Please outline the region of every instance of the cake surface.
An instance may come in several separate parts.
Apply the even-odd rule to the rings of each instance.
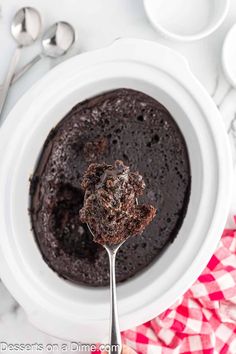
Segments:
[[[115,160],[121,160],[134,171],[138,171],[143,177],[146,184],[145,192],[140,199],[140,203],[153,205],[157,210],[157,216],[141,235],[129,238],[117,253],[117,281],[122,282],[138,273],[152,263],[166,246],[174,240],[185,217],[190,195],[191,177],[188,154],[185,142],[179,128],[170,114],[160,103],[143,93],[128,89],[118,89],[92,98],[76,105],[49,134],[44,145],[31,181],[30,191],[31,197],[30,215],[36,240],[45,262],[62,277],[74,282],[94,286],[104,286],[109,284],[109,264],[106,250],[94,241],[87,227],[77,216],[84,203],[84,192],[81,186],[83,174],[91,163],[99,163],[113,164]]]
[[[100,164],[94,163],[90,164],[83,177],[81,185],[84,192],[84,205],[80,212],[80,220],[88,225],[93,235],[93,240],[98,243],[104,245],[116,245],[122,243],[130,237],[141,234],[154,218],[156,214],[156,210],[153,206],[145,204],[138,204],[138,199],[143,193],[146,186],[142,176],[137,172],[131,172],[129,167],[124,165],[123,161],[117,159],[112,166],[105,163]]]

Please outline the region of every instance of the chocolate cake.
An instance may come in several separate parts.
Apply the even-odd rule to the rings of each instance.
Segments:
[[[138,197],[142,195],[146,186],[142,177],[138,172],[131,172],[129,167],[124,165],[123,161],[117,159],[113,166],[105,163],[99,164],[94,163],[89,166],[84,175],[81,185],[85,193],[84,198],[84,205],[80,212],[80,220],[88,225],[93,235],[93,240],[98,243],[104,245],[109,245],[122,243],[130,237],[142,233],[148,225],[152,221],[156,214],[156,210],[153,206],[145,204],[138,204]]]
[[[78,215],[84,201],[84,192],[81,186],[83,174],[91,163],[105,163],[111,165],[116,160],[122,160],[133,171],[138,171],[143,177],[146,184],[145,193],[139,198],[140,204],[152,204],[157,210],[157,216],[141,235],[129,238],[117,253],[117,281],[122,282],[138,273],[152,263],[169,243],[174,240],[184,219],[189,201],[191,177],[188,154],[185,142],[180,130],[169,112],[160,103],[143,93],[128,89],[118,89],[92,98],[76,105],[49,134],[44,145],[31,181],[31,200],[30,213],[35,237],[45,262],[62,277],[75,282],[92,286],[104,286],[109,284],[109,264],[106,250],[100,245],[94,242],[86,224],[82,223]]]

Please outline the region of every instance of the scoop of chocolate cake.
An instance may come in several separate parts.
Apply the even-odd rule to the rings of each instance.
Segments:
[[[102,244],[117,244],[125,240],[129,237],[142,233],[149,223],[152,221],[156,214],[156,209],[150,205],[137,205],[137,197],[143,194],[145,188],[145,184],[141,175],[137,172],[131,172],[129,168],[121,161],[117,160],[113,165],[92,163],[88,168],[84,175],[82,183],[82,187],[85,191],[85,196],[84,205],[80,212],[80,218],[83,223],[87,223],[93,232],[95,242]]]

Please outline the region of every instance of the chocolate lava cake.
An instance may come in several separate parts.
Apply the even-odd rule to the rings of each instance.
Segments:
[[[104,163],[112,165],[117,160],[121,160],[134,171],[139,171],[146,184],[145,192],[139,199],[142,204],[151,204],[157,209],[156,216],[152,222],[141,235],[129,238],[118,252],[117,259],[117,282],[122,282],[138,273],[152,263],[162,251],[176,236],[185,216],[190,196],[191,177],[188,153],[184,139],[176,123],[165,107],[155,100],[143,93],[128,89],[118,89],[100,95],[77,104],[59,123],[50,133],[44,145],[34,173],[31,180],[30,192],[31,196],[30,214],[35,237],[45,262],[62,277],[77,283],[93,286],[104,286],[109,284],[109,264],[106,250],[94,241],[86,225],[81,222],[79,214],[84,202],[84,192],[81,186],[84,173],[91,163]]]
[[[80,220],[88,225],[93,235],[93,240],[98,243],[104,245],[116,245],[124,242],[130,237],[140,235],[144,230],[152,221],[156,215],[156,209],[151,205],[137,203],[138,199],[144,192],[146,186],[142,176],[137,172],[132,172],[129,167],[124,165],[123,161],[117,159],[113,165],[92,163],[85,172],[81,185],[84,192],[84,205],[80,212]]]

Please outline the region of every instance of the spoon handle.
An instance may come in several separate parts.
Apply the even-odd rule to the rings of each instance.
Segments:
[[[0,120],[1,118],[3,109],[5,105],[6,100],[8,95],[10,85],[20,57],[21,51],[21,47],[17,47],[14,53],[9,66],[8,71],[3,83],[2,88],[0,95]]]
[[[29,62],[16,72],[13,76],[12,81],[11,79],[11,84],[15,83],[18,79],[19,79],[35,64],[42,58],[41,54],[36,55],[30,62]]]
[[[109,256],[110,270],[110,297],[111,305],[110,303],[111,308],[110,313],[110,343],[111,347],[110,348],[110,354],[121,354],[122,350],[122,343],[118,319],[117,303],[116,292],[116,284],[115,265],[117,250],[116,248],[115,250],[109,249],[111,250],[107,250]]]

